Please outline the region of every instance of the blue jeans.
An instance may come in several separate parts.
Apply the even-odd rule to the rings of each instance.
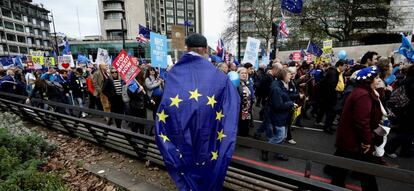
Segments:
[[[279,144],[283,143],[284,139],[285,141],[286,135],[286,127],[284,126],[273,126],[273,136],[269,139],[268,143],[275,144]]]
[[[273,135],[272,129],[273,127],[271,123],[266,121],[267,120],[263,121],[260,125],[256,130],[256,134],[260,134],[265,133],[267,138],[270,139]]]

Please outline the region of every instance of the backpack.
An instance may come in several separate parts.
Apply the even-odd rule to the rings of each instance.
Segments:
[[[400,110],[406,107],[410,101],[406,93],[405,86],[403,85],[399,87],[394,91],[392,92],[390,98],[387,103],[388,106],[393,110]]]

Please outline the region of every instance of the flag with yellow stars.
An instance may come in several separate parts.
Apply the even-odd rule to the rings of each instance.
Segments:
[[[180,60],[170,71],[165,80],[165,87],[163,97],[157,112],[156,127],[156,136],[157,144],[170,175],[175,182],[179,190],[208,191],[215,190],[213,191],[221,190],[228,166],[230,163],[235,146],[236,139],[240,100],[239,95],[227,76],[218,70],[208,61],[204,58],[194,53],[187,53]]]

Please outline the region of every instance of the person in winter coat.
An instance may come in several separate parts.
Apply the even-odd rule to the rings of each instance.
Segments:
[[[124,102],[122,98],[122,88],[125,84],[123,80],[121,78],[118,73],[115,69],[110,69],[111,77],[106,80],[103,86],[102,92],[104,95],[108,97],[110,104],[110,111],[113,113],[124,114]],[[115,119],[115,123],[117,128],[121,128],[122,120],[118,119]]]
[[[323,79],[321,81],[317,89],[317,98],[320,105],[320,109],[316,120],[316,124],[324,127],[324,132],[329,134],[333,134],[334,129],[332,127],[334,120],[336,116],[335,107],[338,99],[338,95],[337,88],[340,76],[340,74],[344,71],[346,63],[344,60],[339,60],[334,67],[328,68]],[[325,124],[321,123],[324,115],[326,115]],[[344,79],[341,80],[344,82]]]
[[[248,82],[248,72],[246,68],[242,67],[238,69],[238,72],[240,76],[240,84],[238,88],[238,90],[241,100],[241,104],[239,118],[238,131],[238,135],[243,137],[247,137],[249,134],[249,124],[252,118],[251,112],[252,112],[253,97],[252,95],[253,93],[249,87]]]
[[[406,72],[406,78],[402,81],[401,86],[404,86],[406,95],[409,100],[408,104],[401,109],[402,112],[399,113],[399,122],[398,127],[392,130],[396,133],[396,136],[389,140],[385,148],[385,151],[388,156],[392,158],[396,158],[397,156],[396,152],[399,147],[401,147],[399,154],[401,156],[412,157],[412,153],[411,153],[410,149],[412,149],[412,143],[414,140],[414,128],[412,120],[414,115],[414,65],[410,65]]]
[[[156,118],[156,112],[160,103],[162,96],[163,89],[162,87],[164,82],[163,79],[159,78],[159,75],[155,68],[152,67],[147,70],[147,71],[145,79],[145,84],[147,91],[148,96],[156,103],[152,106],[153,116],[154,121]]]
[[[373,66],[362,69],[358,72],[355,78],[357,85],[347,99],[345,103],[338,130],[336,140],[336,149],[335,156],[338,156],[368,162],[374,162],[373,156],[374,146],[382,145],[382,137],[376,134],[375,131],[378,128],[382,118],[381,104],[379,99],[379,95],[375,90],[379,82],[379,78],[378,76],[379,70],[377,66]],[[378,190],[375,176],[361,173],[360,176],[361,186],[363,191],[374,191]],[[345,187],[345,181],[348,170],[335,167],[332,167],[332,184],[343,187]]]
[[[70,83],[70,93],[74,102],[73,104],[78,106],[80,107],[84,107],[84,103],[86,90],[86,81],[84,77],[83,76],[83,69],[81,68],[76,68],[74,74],[70,80],[69,85]],[[87,114],[83,112],[82,111],[81,115],[83,118],[86,117]]]
[[[143,86],[135,81],[133,81],[128,85],[127,94],[129,98],[129,114],[136,117],[146,119],[147,115],[146,107],[150,104],[150,100]],[[129,123],[129,126],[132,132],[138,132],[141,134],[145,134],[145,126],[141,124],[133,123]]]
[[[100,63],[98,67],[98,70],[94,73],[92,78],[93,82],[93,85],[95,89],[94,96],[99,97],[102,105],[105,112],[110,112],[110,104],[107,96],[102,93],[103,88],[104,84],[105,81],[111,78],[111,77],[108,73],[108,65],[105,63]],[[110,123],[109,119],[107,117],[107,122]]]
[[[288,84],[291,78],[291,76],[287,69],[282,69],[278,74],[278,80],[273,81],[271,87],[269,98],[269,108],[268,112],[269,112],[268,116],[270,117],[270,124],[272,127],[273,132],[273,136],[267,141],[272,144],[282,144],[286,137],[286,129],[287,125],[290,121],[289,117],[292,110],[294,106],[294,102],[290,100],[288,92]],[[277,153],[276,158],[280,160],[287,160],[289,159],[285,156]],[[262,154],[262,158],[267,159],[266,152]]]

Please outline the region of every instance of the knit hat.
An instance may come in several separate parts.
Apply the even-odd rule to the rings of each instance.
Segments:
[[[376,66],[369,66],[371,67],[367,67],[356,72],[356,75],[354,76],[354,80],[358,81],[371,80],[378,76],[379,72],[379,68]]]
[[[207,40],[203,35],[195,33],[188,36],[185,41],[186,46],[190,48],[191,47],[197,48],[195,47],[201,47],[206,48],[207,46]]]

